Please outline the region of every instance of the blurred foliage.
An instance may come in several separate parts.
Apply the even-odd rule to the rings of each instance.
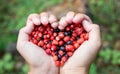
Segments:
[[[119,68],[120,62],[120,39],[119,41],[120,35],[120,31],[119,27],[120,29],[119,23],[120,25],[120,9],[119,11],[120,5],[120,1],[118,0],[89,0],[88,3],[89,11],[91,15],[91,17],[95,23],[99,23],[101,27],[102,37],[103,47],[102,45],[101,51],[100,51],[96,61],[95,62],[95,63],[97,67],[96,72],[97,70],[97,74],[120,74]],[[93,71],[95,67],[93,65]],[[90,73],[93,74],[95,73]]]
[[[26,20],[28,15],[32,13],[39,13],[49,6],[52,6],[62,2],[62,0],[1,0],[0,3],[0,24],[1,24],[0,27],[0,74],[26,74],[28,71],[28,65],[23,62],[25,61],[19,61],[18,59],[18,55],[14,55],[10,53],[7,53],[5,49],[9,43],[16,43],[18,30],[25,25]],[[119,27],[120,21],[120,1],[118,0],[88,0],[88,9],[91,15],[93,22],[98,23],[100,24],[101,28],[103,45],[100,52],[99,53],[97,58],[90,68],[90,74],[120,74],[120,39],[119,41],[120,35],[120,25]],[[17,66],[19,62],[21,62],[25,64],[21,64],[20,68],[15,67]]]

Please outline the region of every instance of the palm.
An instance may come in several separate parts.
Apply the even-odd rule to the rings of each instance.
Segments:
[[[25,56],[24,57],[28,63],[34,66],[37,66],[46,65],[50,67],[50,66],[54,66],[55,67],[52,57],[51,57],[45,53],[45,51],[41,48],[30,42],[27,42],[25,46],[24,45],[24,49],[27,49],[25,50],[24,50]],[[28,56],[28,54],[29,54],[29,55]],[[52,64],[49,64],[50,63]]]

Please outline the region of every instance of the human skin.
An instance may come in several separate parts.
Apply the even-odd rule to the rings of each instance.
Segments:
[[[100,48],[101,44],[100,29],[100,28],[97,24],[93,24],[88,16],[87,16],[83,14],[71,12],[68,12],[66,16],[61,18],[59,24],[59,29],[63,30],[69,23],[73,23],[72,22],[77,24],[78,23],[82,23],[83,26],[85,30],[89,33],[89,37],[88,41],[86,41],[82,44],[81,45],[74,53],[72,57],[70,57],[66,63],[65,62],[64,66],[60,67],[60,74],[88,74],[89,70],[89,68],[91,64],[94,60],[95,59],[98,52]]]
[[[18,37],[17,45],[17,49],[18,51],[27,62],[29,65],[29,73],[27,74],[58,74],[58,67],[55,66],[57,65],[55,65],[53,60],[51,56],[47,55],[44,50],[31,42],[29,42],[29,34],[31,34],[32,30],[33,30],[35,25],[40,25],[41,23],[45,25],[48,25],[46,24],[51,23],[53,28],[57,27],[58,25],[57,21],[56,23],[56,18],[55,16],[51,14],[52,15],[48,15],[48,14],[44,12],[40,14],[33,14],[29,15],[28,20],[27,18],[26,26],[21,29],[20,29]]]
[[[54,15],[50,15],[44,12],[40,14],[32,14],[28,17],[27,21],[26,26],[21,29],[19,33],[17,44],[17,49],[19,53],[20,53],[27,62],[29,65],[29,67],[30,69],[28,74],[62,74],[88,74],[89,68],[91,63],[92,63],[96,56],[98,52],[101,45],[100,30],[99,26],[97,24],[93,24],[88,16],[87,16],[83,14],[71,12],[68,12],[66,16],[62,17],[59,22],[58,24],[55,16]],[[62,30],[69,24],[73,22],[76,23],[82,23],[83,26],[88,33],[89,33],[89,37],[88,41],[86,41],[74,52],[73,56],[68,59],[68,61],[63,65],[65,66],[60,67],[60,69],[57,68],[59,67],[56,67],[53,60],[51,56],[47,55],[43,49],[35,45],[28,40],[29,38],[29,33],[30,35],[33,29],[34,29],[34,25],[40,25],[41,23],[45,25],[48,25],[46,24],[51,23],[51,25],[53,28],[57,28],[57,27],[61,30]]]

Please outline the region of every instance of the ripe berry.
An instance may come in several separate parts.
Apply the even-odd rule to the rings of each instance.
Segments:
[[[52,44],[57,45],[58,45],[58,41],[57,40],[53,40]]]
[[[76,50],[79,46],[79,43],[76,42],[74,45],[74,47]]]
[[[64,65],[64,61],[60,61],[60,66],[63,66]]]
[[[46,52],[49,56],[51,54],[51,50],[50,49],[46,49]]]
[[[65,56],[63,56],[61,60],[65,62],[67,61],[67,57]]]
[[[60,67],[58,66],[60,66],[60,61],[55,61],[56,66]]]
[[[74,54],[72,52],[67,52],[68,56],[70,57]]]
[[[55,51],[57,47],[58,46],[52,45],[51,48],[52,51]]]
[[[54,55],[53,58],[56,62],[58,60],[58,56]]]
[[[42,33],[40,31],[38,34],[38,37],[42,37]]]
[[[58,36],[60,37],[58,38],[64,38],[64,33],[63,32],[59,32]]]
[[[89,34],[87,32],[84,37],[85,40],[88,40],[89,36]]]
[[[72,45],[66,45],[66,51],[74,51],[74,46]]]
[[[59,50],[59,54],[62,56],[64,53],[62,50]]]
[[[83,40],[85,39],[81,38],[77,40],[77,43],[81,44],[85,41]]]
[[[60,37],[58,36],[55,38],[58,42],[60,39]]]
[[[60,46],[64,45],[64,41],[62,40],[59,41],[59,46]]]
[[[71,39],[70,38],[69,36],[65,36],[63,40],[66,42],[67,42]]]
[[[38,44],[38,46],[39,46],[43,47],[44,45],[44,43],[41,39]]]

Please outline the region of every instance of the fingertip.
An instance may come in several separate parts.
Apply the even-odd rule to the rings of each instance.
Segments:
[[[52,23],[51,25],[55,30],[58,26],[58,23],[56,22]]]
[[[40,14],[41,23],[44,25],[47,25],[48,23],[48,14],[45,12],[44,12]]]
[[[66,27],[68,24],[65,17],[62,17],[60,20],[59,25],[62,27]]]
[[[57,21],[56,17],[52,14],[49,16],[49,21],[52,25],[52,23]]]
[[[88,20],[83,20],[82,23],[83,26],[86,31],[89,32],[91,30],[91,26],[90,22],[86,21]]]
[[[66,16],[66,20],[69,24],[73,22],[74,21],[72,21],[75,15],[75,13],[71,11],[69,12],[68,12]]]
[[[36,18],[32,18],[33,21],[35,25],[40,25],[40,20],[37,16]]]
[[[64,30],[64,27],[63,26],[59,26],[57,27],[61,30]]]

